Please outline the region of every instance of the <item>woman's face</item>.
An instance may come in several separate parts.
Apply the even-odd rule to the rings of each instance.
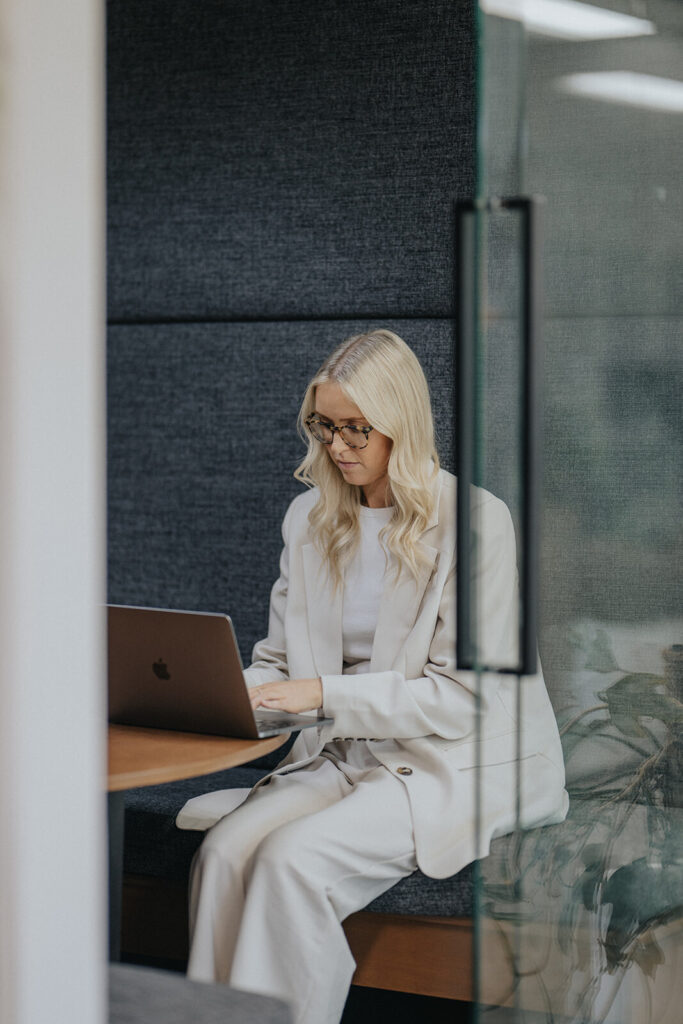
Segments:
[[[388,479],[387,470],[392,441],[374,428],[367,437],[367,446],[363,448],[352,448],[343,440],[338,432],[334,433],[332,444],[326,446],[328,454],[348,483],[358,486],[362,489],[366,504],[371,507],[384,507],[387,503],[387,491]],[[370,425],[358,408],[344,393],[338,383],[328,382],[317,386],[315,396],[315,410],[321,418],[337,426],[349,424],[360,426]]]

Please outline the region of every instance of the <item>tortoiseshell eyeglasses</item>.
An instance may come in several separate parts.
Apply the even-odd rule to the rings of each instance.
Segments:
[[[326,445],[331,445],[336,431],[348,447],[358,449],[365,448],[368,444],[368,435],[374,428],[370,426],[363,426],[347,425],[337,426],[321,418],[316,412],[306,418],[305,425],[316,440]]]

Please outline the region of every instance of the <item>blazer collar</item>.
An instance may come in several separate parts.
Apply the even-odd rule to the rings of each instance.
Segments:
[[[428,544],[425,538],[430,530],[437,525],[442,478],[440,473],[434,483],[434,509],[419,544],[424,559],[417,580],[404,571],[397,580],[390,575],[385,584],[380,604],[372,651],[370,671],[380,671],[393,667],[416,620],[425,590],[434,570],[438,556],[438,549]],[[302,548],[310,644],[318,675],[341,674],[343,667],[342,634],[343,587],[334,588],[323,559],[315,544],[309,543]]]

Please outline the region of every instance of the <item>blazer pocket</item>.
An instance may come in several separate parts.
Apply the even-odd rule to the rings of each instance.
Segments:
[[[485,769],[483,768],[499,766],[505,764],[516,764],[519,762],[524,762],[539,755],[530,753],[518,758],[514,757],[505,757],[501,759],[488,759],[478,762],[474,761],[468,764],[456,764],[457,771],[471,771],[478,768]]]
[[[477,767],[485,767],[526,760],[530,757],[535,756],[534,752],[524,753],[521,757],[517,757],[515,751],[516,733],[505,733],[486,737],[480,744],[475,741],[460,744],[454,743],[444,752],[444,756],[459,770],[465,770]],[[507,740],[505,744],[499,743],[503,739]]]

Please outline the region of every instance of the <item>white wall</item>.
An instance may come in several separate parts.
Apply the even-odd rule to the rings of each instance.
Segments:
[[[0,0],[0,1022],[6,1024],[98,1024],[105,1019],[105,938],[104,671],[100,604],[104,597],[103,372],[103,26],[104,4],[85,0]]]

